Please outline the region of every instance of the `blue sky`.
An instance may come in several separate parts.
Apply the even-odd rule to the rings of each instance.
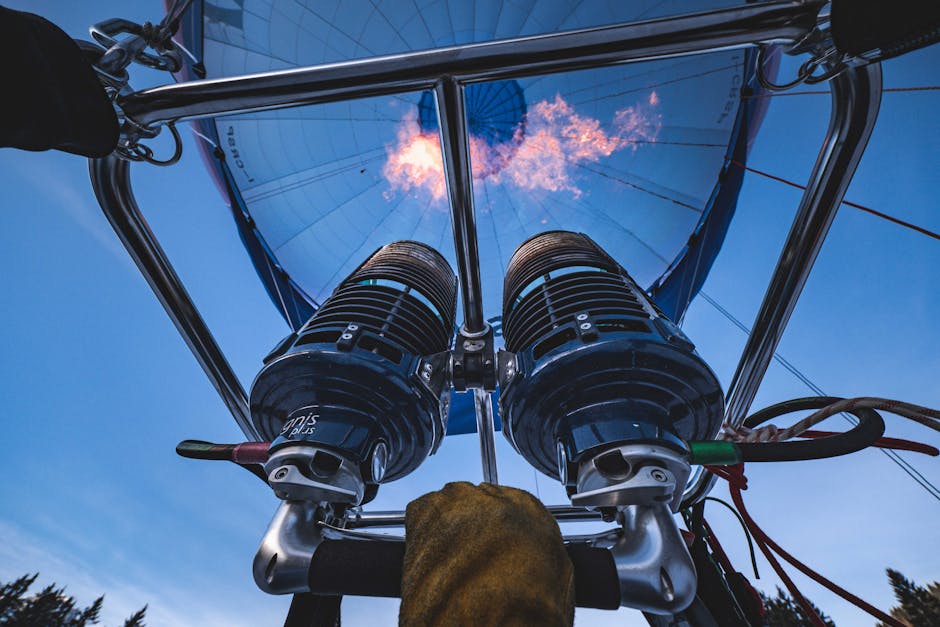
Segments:
[[[0,333],[6,347],[0,358],[0,398],[4,399],[5,453],[0,461],[0,580],[40,569],[43,581],[55,580],[86,603],[106,592],[105,621],[113,625],[147,602],[152,625],[279,625],[286,611],[287,599],[268,597],[253,587],[250,561],[277,501],[256,479],[230,465],[177,459],[172,449],[181,438],[236,441],[239,431],[97,208],[82,159],[64,154],[0,151],[0,294]],[[839,214],[779,350],[826,392],[841,395],[882,395],[940,407],[940,330],[940,247],[936,241],[844,206]],[[937,503],[878,452],[866,451],[844,459],[749,468],[752,488],[744,495],[753,515],[778,542],[850,590],[886,609],[893,602],[883,569],[890,565],[921,581],[940,578],[940,551],[936,539]],[[172,168],[132,167],[134,188],[143,210],[243,382],[249,385],[266,353],[288,330],[260,287],[225,208],[187,134],[183,162]],[[847,197],[932,230],[940,230],[940,123],[936,120],[939,92],[886,93],[871,143]],[[748,325],[753,320],[799,199],[799,192],[760,177],[748,176],[731,230],[704,290]],[[775,98],[749,161],[756,167],[796,181],[806,181],[825,128],[829,104],[826,96]],[[455,479],[481,480],[474,436],[448,437],[438,454],[412,476],[383,488],[374,508],[399,508],[415,496]],[[685,329],[726,387],[746,338],[700,298],[685,317]],[[158,20],[160,3],[72,2],[10,2],[54,20],[74,36],[84,37],[89,22],[115,16]],[[886,87],[937,84],[940,46],[885,63]],[[563,503],[563,492],[546,477],[539,478],[497,437],[501,477],[554,503]],[[344,602],[346,625],[395,625],[396,602],[350,598]],[[875,621],[797,575],[804,592],[842,625],[866,625]],[[774,364],[757,399],[756,407],[808,393],[790,374]],[[740,570],[748,571],[744,538],[729,514],[715,506],[709,517]],[[645,624],[635,612],[578,612],[577,624]],[[888,416],[888,434],[938,443],[936,434]],[[940,482],[937,460],[907,456],[931,481]],[[162,82],[161,76],[135,69],[136,87]],[[759,586],[770,591],[777,582],[763,562]]]

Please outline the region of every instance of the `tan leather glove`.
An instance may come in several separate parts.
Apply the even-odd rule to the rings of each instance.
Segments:
[[[536,625],[549,627],[573,625],[574,587],[573,567],[565,550],[559,528],[553,517],[535,497],[519,489],[489,484],[473,485],[467,482],[449,483],[442,490],[422,496],[408,505],[406,512],[406,543],[399,624],[408,627],[473,625],[492,626]]]

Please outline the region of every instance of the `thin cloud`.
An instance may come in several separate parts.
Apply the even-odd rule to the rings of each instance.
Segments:
[[[0,545],[0,580],[8,581],[27,573],[40,572],[40,581],[33,585],[35,589],[53,582],[66,588],[66,593],[75,597],[79,605],[88,605],[101,594],[105,595],[101,625],[121,625],[126,618],[147,604],[147,623],[153,625],[250,626],[273,623],[270,606],[260,602],[254,611],[245,606],[233,607],[211,607],[213,596],[220,598],[227,596],[225,590],[219,590],[217,594],[209,594],[202,588],[182,588],[158,577],[149,577],[130,583],[118,574],[97,573],[82,559],[57,546],[47,538],[41,538],[11,523],[0,520],[0,535],[4,540]]]
[[[86,188],[80,189],[67,178],[45,174],[36,167],[27,167],[26,162],[19,159],[8,161],[6,165],[15,171],[15,175],[27,182],[38,195],[61,210],[66,216],[93,239],[100,246],[117,259],[127,268],[136,273],[133,262],[108,223],[101,210],[96,204],[90,182]]]

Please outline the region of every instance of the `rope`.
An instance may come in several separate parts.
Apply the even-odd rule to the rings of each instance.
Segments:
[[[724,468],[725,472],[717,475],[728,480],[732,500],[749,528],[755,541],[787,588],[793,598],[797,601],[808,620],[814,625],[825,625],[809,602],[804,597],[776,558],[775,553],[806,576],[884,623],[893,627],[904,627],[904,624],[829,580],[797,559],[774,541],[758,526],[744,506],[741,490],[746,489],[746,478],[744,474],[744,463]]]
[[[898,453],[893,450],[885,448],[877,448],[880,452],[886,456],[916,483],[923,488],[934,498],[940,501],[940,490],[935,485]],[[794,365],[778,353],[774,353],[774,359],[818,396],[824,396],[828,395],[814,383]],[[748,327],[711,297],[705,291],[700,292],[701,297],[746,335],[750,335],[751,331]],[[848,414],[843,413],[842,415],[846,421],[853,425],[858,421]]]
[[[729,558],[720,543],[715,536],[712,530],[706,520],[702,520],[702,527],[705,532],[705,541],[711,548],[714,556],[726,573],[730,574],[736,572]]]
[[[866,206],[845,199],[841,203],[871,214],[896,224],[915,231],[937,240],[940,240],[940,234],[930,230],[899,219]],[[805,186],[786,179],[749,166],[739,161],[731,159],[731,163],[748,171],[801,190],[806,190]]]
[[[940,411],[900,401],[873,397],[859,397],[836,402],[815,412],[790,427],[782,429],[772,424],[752,429],[742,426],[734,426],[727,422],[722,425],[722,435],[724,439],[740,443],[782,442],[797,437],[815,425],[836,414],[858,408],[865,408],[886,411],[915,421],[940,432]]]

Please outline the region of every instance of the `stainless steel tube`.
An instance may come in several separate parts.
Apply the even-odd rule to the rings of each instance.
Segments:
[[[246,393],[184,287],[139,209],[130,184],[128,162],[113,154],[105,158],[90,160],[89,169],[95,193],[102,210],[123,244],[224,402],[248,440],[261,440],[251,422]]]
[[[479,335],[487,332],[487,324],[484,320],[477,233],[472,184],[472,177],[463,86],[450,76],[444,76],[435,86],[444,169],[452,216],[452,225],[464,315],[463,330],[467,335]],[[472,389],[480,446],[483,480],[488,483],[498,483],[495,443],[495,428],[491,396],[486,390]]]
[[[498,485],[498,478],[495,445],[495,428],[491,394],[484,389],[473,389],[478,434],[479,438],[483,477],[484,482]]]
[[[463,87],[451,77],[444,77],[437,84],[435,89],[440,125],[440,133],[445,177],[451,209],[455,249],[464,315],[463,328],[468,335],[480,334],[486,330],[483,310],[478,245],[472,185],[472,178]]]
[[[352,529],[367,528],[380,528],[403,527],[405,523],[405,511],[376,511],[374,512],[362,512],[350,515],[346,521],[346,528]],[[600,512],[582,507],[567,505],[546,506],[549,511],[558,522],[566,522],[600,521],[604,518]]]
[[[730,48],[764,41],[797,41],[815,26],[818,10],[826,3],[822,0],[782,0],[640,22],[406,53],[246,76],[175,84],[133,93],[119,100],[125,114],[140,124],[152,125],[175,120],[200,118],[265,109],[304,105],[429,89],[444,75],[462,82],[499,79],[573,70],[629,61],[639,61]]]
[[[729,388],[726,417],[732,424],[738,425],[744,420],[824,241],[866,146],[878,115],[882,86],[880,65],[873,64],[848,70],[831,80],[832,108],[829,128],[761,306]]]
[[[740,425],[744,420],[770,363],[865,148],[878,115],[882,90],[882,78],[880,64],[872,64],[848,69],[831,80],[832,107],[829,127],[793,223],[729,388],[727,397],[726,418],[732,425]],[[699,473],[686,494],[685,502],[693,502],[706,494],[715,481],[710,473]]]

